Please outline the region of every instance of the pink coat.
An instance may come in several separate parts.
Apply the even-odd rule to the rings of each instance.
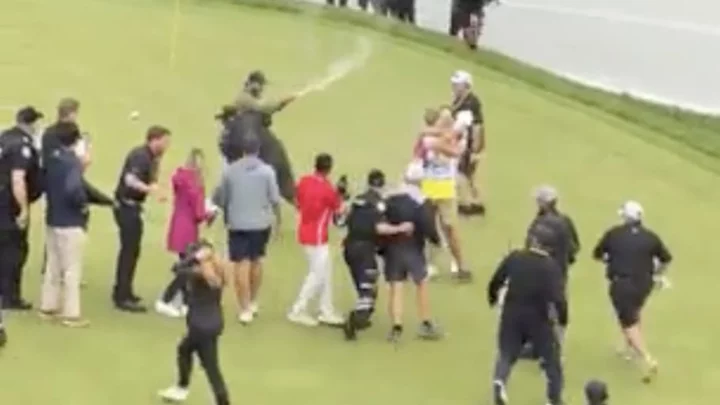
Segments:
[[[196,242],[199,238],[199,226],[209,217],[205,207],[205,192],[198,173],[193,168],[179,167],[172,176],[173,194],[173,210],[167,236],[167,250],[176,253],[182,253],[190,243]]]

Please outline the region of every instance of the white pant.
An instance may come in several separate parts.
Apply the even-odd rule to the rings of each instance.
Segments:
[[[310,246],[306,245],[303,247],[305,251],[309,266],[308,273],[300,290],[299,295],[292,308],[294,312],[299,312],[306,311],[309,301],[319,295],[320,299],[319,305],[321,314],[329,315],[334,313],[334,308],[332,300],[332,285],[331,278],[332,266],[329,247],[326,243],[325,245]]]

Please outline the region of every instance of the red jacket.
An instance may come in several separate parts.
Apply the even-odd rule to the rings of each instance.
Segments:
[[[173,209],[167,236],[167,250],[176,253],[184,252],[187,246],[199,239],[199,225],[209,218],[205,205],[205,192],[198,173],[193,168],[179,167],[172,176],[173,196]]]
[[[331,182],[325,176],[318,174],[304,175],[298,182],[296,189],[296,199],[299,215],[297,234],[299,244],[315,246],[328,243],[328,229],[334,215],[341,208],[342,199]]]

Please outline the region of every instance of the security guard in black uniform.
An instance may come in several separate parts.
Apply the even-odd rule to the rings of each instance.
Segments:
[[[563,329],[567,323],[567,306],[560,267],[548,252],[548,247],[554,237],[552,230],[538,226],[532,236],[529,248],[511,252],[500,264],[488,285],[488,302],[493,307],[499,302],[499,290],[507,285],[501,316],[498,337],[499,352],[495,366],[493,389],[495,405],[503,405],[507,404],[506,384],[513,366],[519,357],[525,342],[530,342],[541,357],[547,381],[547,397],[549,405],[562,405],[563,373],[558,342],[561,338]],[[551,313],[555,314],[556,320],[551,319]],[[556,330],[556,321],[561,331]]]
[[[28,232],[30,205],[42,196],[42,174],[39,155],[33,137],[36,132],[36,124],[44,115],[32,107],[25,107],[16,114],[16,126],[0,134],[0,299],[4,309],[29,310],[33,306],[23,299],[21,293],[23,269],[28,258]]]
[[[529,244],[536,228],[552,230],[552,239],[548,243],[548,252],[556,261],[562,270],[564,285],[567,285],[568,269],[575,261],[580,248],[579,236],[573,221],[569,216],[559,211],[557,204],[558,198],[557,190],[549,185],[545,185],[538,188],[535,192],[535,199],[538,210],[536,215],[528,228],[526,240],[526,245]],[[528,343],[524,349],[521,357],[525,359],[537,359],[538,355]]]
[[[367,181],[368,189],[353,199],[345,221],[347,228],[347,234],[343,242],[343,253],[344,259],[350,271],[358,296],[354,310],[350,312],[343,329],[347,340],[356,340],[357,331],[370,327],[370,319],[374,311],[377,294],[377,281],[379,274],[379,268],[377,258],[381,235],[388,235],[411,232],[413,226],[406,224],[395,226],[389,225],[383,220],[386,208],[383,198],[383,190],[386,182],[384,172],[374,169],[368,174]]]
[[[119,229],[120,243],[120,250],[117,257],[115,282],[112,298],[115,305],[119,310],[136,313],[146,312],[146,308],[140,304],[141,299],[133,292],[133,284],[137,263],[140,255],[144,224],[142,216],[143,205],[148,195],[156,193],[158,168],[160,159],[169,145],[170,130],[160,126],[151,126],[147,132],[145,144],[131,150],[125,160],[115,191],[116,206],[114,210],[114,217]],[[165,198],[160,194],[159,199]]]

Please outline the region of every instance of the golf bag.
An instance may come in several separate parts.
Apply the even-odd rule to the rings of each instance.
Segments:
[[[290,160],[283,142],[267,126],[268,118],[263,113],[252,111],[245,111],[228,121],[221,142],[221,150],[227,161],[231,162],[241,157],[243,141],[250,133],[259,138],[261,144],[259,157],[274,168],[282,197],[293,206],[295,202],[295,179]]]

